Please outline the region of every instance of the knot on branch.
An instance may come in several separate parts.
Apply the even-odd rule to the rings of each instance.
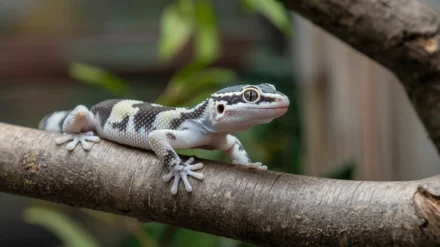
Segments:
[[[427,236],[434,236],[437,241],[436,233],[440,232],[440,186],[428,183],[419,186],[417,192],[415,193],[414,200],[417,215],[423,219],[420,226],[423,232],[427,233]]]

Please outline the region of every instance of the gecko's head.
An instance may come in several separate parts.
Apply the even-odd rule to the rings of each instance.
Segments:
[[[258,124],[267,123],[284,114],[287,110],[290,102],[287,96],[277,91],[273,85],[265,83],[258,85],[244,85],[229,87],[221,90],[211,95],[209,107],[211,108],[211,115],[209,116],[211,127],[215,132],[232,132],[246,129]]]

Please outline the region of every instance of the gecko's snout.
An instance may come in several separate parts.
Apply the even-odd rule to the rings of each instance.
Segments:
[[[288,107],[290,105],[290,101],[288,97],[281,97],[283,98],[279,98],[275,101],[280,104],[280,107]]]

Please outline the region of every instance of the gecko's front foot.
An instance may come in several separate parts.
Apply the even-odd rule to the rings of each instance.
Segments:
[[[172,186],[171,189],[171,193],[173,194],[177,194],[179,182],[181,180],[183,181],[185,188],[187,192],[191,192],[192,191],[192,187],[189,182],[188,180],[188,176],[191,176],[201,181],[204,177],[202,173],[192,172],[195,170],[201,169],[204,165],[202,163],[198,163],[193,165],[190,164],[195,160],[191,157],[190,159],[180,165],[181,166],[176,166],[176,169],[172,169],[169,173],[163,176],[163,181],[166,182],[170,181],[174,176],[174,181]]]
[[[65,144],[63,143],[70,142],[66,145],[66,149],[70,151],[74,149],[78,143],[81,143],[83,149],[86,150],[90,150],[93,144],[93,143],[101,141],[99,137],[94,135],[95,134],[91,131],[82,133],[74,134],[70,134],[64,133],[63,136],[56,138],[55,142],[56,142],[57,145]],[[88,143],[92,141],[92,144]]]
[[[242,165],[247,167],[250,168],[255,169],[266,170],[269,168],[265,165],[261,165],[263,164],[261,162],[249,163],[241,162],[237,160],[233,160],[233,162],[232,163],[236,165]]]

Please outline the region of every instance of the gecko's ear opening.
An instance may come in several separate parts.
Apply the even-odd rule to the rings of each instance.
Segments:
[[[223,104],[219,104],[217,107],[217,112],[220,114],[222,114],[224,111],[225,106]]]

